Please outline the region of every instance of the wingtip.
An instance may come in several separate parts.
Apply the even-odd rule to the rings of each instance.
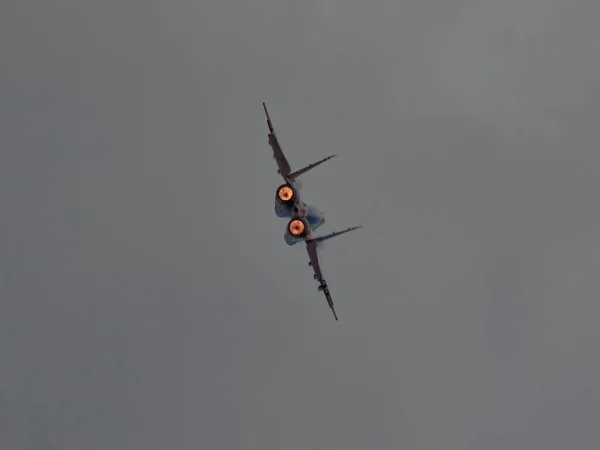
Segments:
[[[263,108],[266,116],[267,122],[268,127],[270,132],[273,133],[274,131],[273,127],[268,110],[267,109],[265,102],[263,102]]]
[[[333,314],[336,321],[338,321],[338,317],[335,309],[333,306],[334,305],[331,305],[331,309]]]

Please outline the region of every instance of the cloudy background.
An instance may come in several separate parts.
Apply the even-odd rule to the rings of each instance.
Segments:
[[[275,1],[271,0],[75,1],[7,1],[0,8],[0,194],[2,242],[0,264],[0,445],[1,449],[224,449],[597,450],[600,445],[599,269],[600,115],[600,3],[590,0]],[[282,242],[285,222],[273,215],[274,190],[280,181],[269,147],[261,102],[266,100],[283,147],[295,169],[334,152],[341,156],[303,177],[303,196],[328,214],[324,232],[362,223],[365,228],[327,244],[320,257],[341,319],[336,323],[315,284],[303,248],[289,248]]]

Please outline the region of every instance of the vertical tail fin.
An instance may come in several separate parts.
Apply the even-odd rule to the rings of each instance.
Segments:
[[[291,172],[288,176],[292,181],[299,176],[303,174],[317,166],[331,159],[336,156],[338,155],[336,154],[329,156],[315,163],[309,165],[292,173]]]
[[[317,243],[322,242],[324,241],[332,238],[349,232],[357,229],[362,228],[362,225],[358,226],[350,227],[348,229],[341,231],[332,233],[327,235],[314,238],[310,239],[310,241]]]

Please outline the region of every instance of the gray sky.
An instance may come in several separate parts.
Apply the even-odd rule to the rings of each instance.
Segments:
[[[600,114],[600,3],[590,0],[276,1],[272,0],[48,1],[5,1],[0,16],[1,231],[4,238],[0,262],[0,448],[12,449],[230,449],[591,450],[600,445],[599,270]],[[303,177],[303,197],[328,215],[324,232],[363,223],[364,229],[329,243],[320,256],[341,320],[336,324],[313,279],[303,248],[288,248],[283,241],[285,221],[273,216],[274,191],[280,181],[268,145],[261,101],[268,104],[280,140],[295,169],[336,151],[341,156]]]

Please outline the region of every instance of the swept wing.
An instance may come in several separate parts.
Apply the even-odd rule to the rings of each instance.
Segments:
[[[263,101],[263,106],[267,121],[269,132],[268,137],[268,141],[273,151],[273,155],[278,167],[278,173],[283,177],[286,182],[292,182],[299,176],[338,155],[337,154],[333,154],[294,172],[291,171],[291,167],[283,151],[275,133],[273,125],[265,103]]]
[[[354,226],[342,231],[332,233],[321,237],[311,238],[306,240],[306,247],[310,262],[309,265],[313,268],[315,281],[316,279],[319,283],[319,290],[324,292],[327,302],[336,320],[338,319],[330,292],[326,282],[322,274],[318,258],[317,249],[317,244],[321,242],[360,228],[363,226]]]
[[[291,170],[290,166],[285,156],[277,138],[265,103],[263,101],[263,107],[266,115],[269,132],[268,136],[269,144],[272,147],[274,155],[278,168],[278,172],[284,179],[290,174]]]

